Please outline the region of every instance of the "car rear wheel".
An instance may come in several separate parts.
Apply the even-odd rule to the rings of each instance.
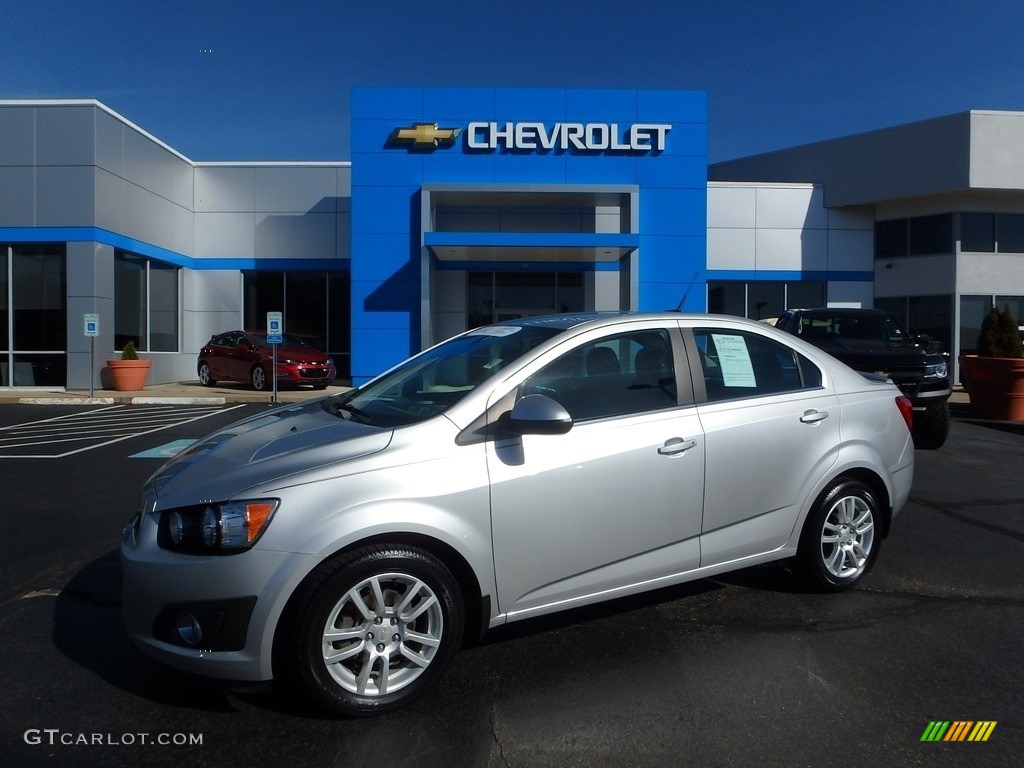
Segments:
[[[346,716],[366,716],[402,707],[426,692],[445,670],[461,642],[464,622],[462,599],[456,581],[444,564],[425,551],[401,545],[383,545],[364,548],[327,563],[308,578],[293,602],[278,649],[282,672],[298,691],[331,712]]]
[[[838,592],[854,586],[870,568],[876,558],[881,539],[879,527],[881,520],[879,508],[871,489],[859,481],[848,478],[839,478],[823,492],[805,524],[797,556],[800,574],[809,586],[823,592]]]
[[[211,387],[215,386],[216,381],[212,376],[211,369],[207,363],[204,362],[199,365],[198,372],[198,376],[200,383],[204,386]]]
[[[252,370],[250,376],[251,384],[254,390],[259,391],[265,390],[267,386],[267,377],[266,373],[262,367],[257,365]]]

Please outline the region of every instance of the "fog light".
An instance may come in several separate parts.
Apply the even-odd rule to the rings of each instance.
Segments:
[[[197,646],[202,640],[202,628],[197,618],[189,611],[182,610],[177,612],[175,619],[177,632],[182,641],[191,646]]]

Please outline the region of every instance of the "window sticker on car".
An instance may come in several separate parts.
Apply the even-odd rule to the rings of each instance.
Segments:
[[[473,336],[484,336],[503,337],[512,335],[522,330],[520,326],[490,326],[479,328],[471,331],[466,335]]]
[[[711,334],[718,353],[719,363],[721,367],[724,385],[732,387],[756,387],[756,382],[748,349],[744,337],[737,335]]]

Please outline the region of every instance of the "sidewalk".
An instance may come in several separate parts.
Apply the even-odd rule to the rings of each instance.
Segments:
[[[133,404],[202,404],[214,405],[232,403],[260,403],[271,404],[272,392],[256,392],[246,384],[233,384],[227,383],[213,387],[203,387],[196,381],[149,385],[137,392],[94,389],[91,398],[89,390],[45,390],[34,388],[0,388],[0,404],[89,405]],[[300,402],[305,400],[346,391],[351,388],[346,386],[331,386],[324,390],[317,390],[307,387],[280,389],[276,395],[279,403]]]

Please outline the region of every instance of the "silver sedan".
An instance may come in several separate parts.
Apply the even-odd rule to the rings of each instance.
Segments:
[[[509,622],[786,558],[812,587],[829,592],[850,588],[870,569],[894,518],[909,496],[914,467],[910,404],[890,382],[853,371],[816,348],[771,327],[735,318],[667,313],[566,316],[523,319],[471,330],[427,350],[350,392],[269,411],[211,434],[159,469],[143,488],[141,509],[124,531],[124,614],[130,637],[149,654],[176,668],[237,681],[281,679],[334,714],[361,715],[394,710],[430,689],[462,643]]]

